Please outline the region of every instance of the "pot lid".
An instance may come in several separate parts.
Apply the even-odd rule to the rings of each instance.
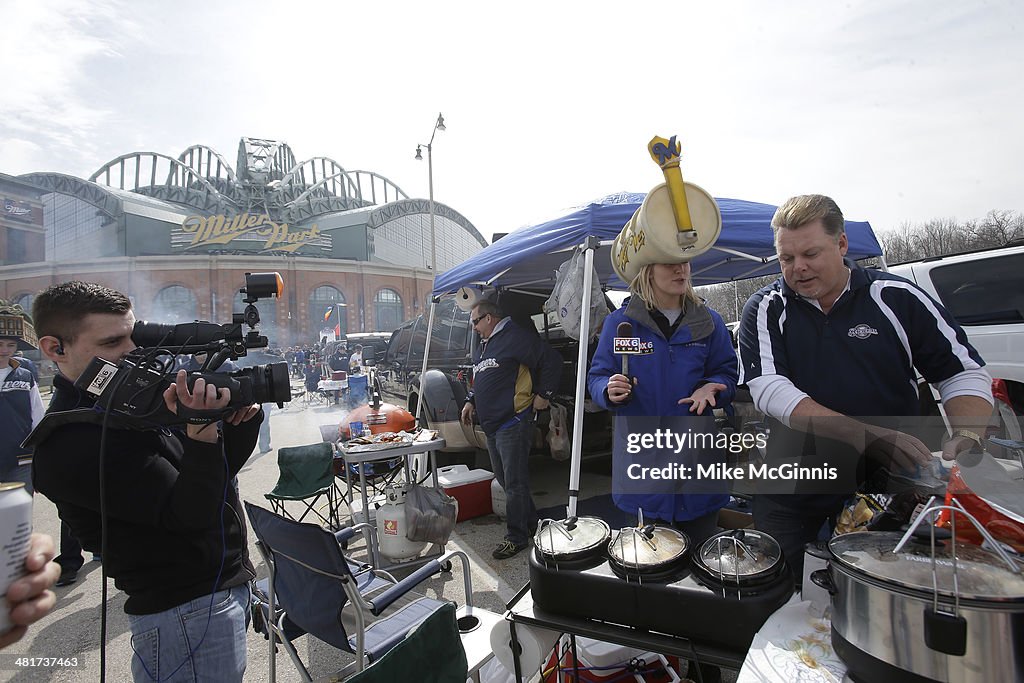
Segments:
[[[603,520],[593,517],[578,517],[573,524],[568,520],[553,521],[540,527],[536,533],[533,544],[541,553],[550,557],[573,555],[601,548],[607,542],[610,535],[610,527]]]
[[[841,565],[865,574],[871,577],[903,588],[925,592],[930,596],[933,592],[931,549],[930,540],[913,540],[905,544],[898,554],[892,552],[903,534],[895,532],[855,532],[833,538],[829,545],[833,558]],[[957,582],[960,598],[967,599],[1009,601],[1024,601],[1024,574],[1011,572],[1007,566],[997,555],[972,544],[957,542],[956,547],[957,569]],[[954,595],[952,544],[949,540],[941,541],[937,539],[935,568],[939,593],[950,598]],[[1017,563],[1024,570],[1024,564]]]
[[[752,530],[734,530],[714,535],[704,542],[698,555],[698,560],[704,569],[725,579],[736,576],[740,579],[748,578],[772,571],[779,567],[782,557],[781,547],[769,534]]]
[[[622,567],[642,570],[656,568],[683,558],[689,549],[690,541],[687,535],[670,527],[650,525],[641,528],[629,527],[621,529],[609,543],[608,550],[610,557]]]

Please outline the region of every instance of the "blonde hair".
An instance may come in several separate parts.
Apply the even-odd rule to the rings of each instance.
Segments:
[[[845,231],[845,224],[843,214],[835,201],[825,195],[811,194],[791,197],[778,208],[773,217],[771,223],[776,239],[779,231],[783,229],[794,230],[816,220],[822,220],[824,231],[837,241]]]
[[[655,310],[657,300],[652,282],[654,264],[644,264],[640,269],[634,279],[630,282],[629,287],[630,292],[644,301],[648,310]],[[701,300],[694,291],[691,281],[688,277],[685,291],[680,297],[680,307],[684,309],[687,300],[696,305],[702,304]]]

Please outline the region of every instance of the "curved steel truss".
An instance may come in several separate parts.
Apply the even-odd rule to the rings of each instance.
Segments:
[[[223,194],[205,177],[175,158],[154,152],[135,152],[120,156],[109,162],[94,173],[88,180],[126,191],[134,192],[171,202],[193,207],[205,213],[225,213],[239,208],[239,202]]]
[[[406,215],[423,214],[430,212],[430,200],[418,199],[404,199],[399,201],[391,202],[373,211],[366,222],[367,227],[375,229],[389,221]],[[449,219],[463,228],[484,247],[488,245],[487,241],[469,220],[457,211],[446,205],[435,201],[432,206],[435,215]]]
[[[70,175],[48,172],[23,174],[18,177],[31,184],[49,191],[76,197],[96,207],[112,217],[120,217],[123,213],[123,203],[120,198],[95,184]]]
[[[239,146],[237,171],[230,166],[224,157],[211,148],[200,144],[188,147],[176,158],[153,152],[134,152],[117,157],[100,168],[88,179],[98,184],[146,195],[193,208],[204,214],[233,213],[244,211],[266,212],[276,219],[292,223],[305,222],[320,215],[407,199],[406,193],[384,176],[370,171],[348,171],[329,157],[315,157],[297,163],[289,146],[283,142],[253,138],[241,138]]]

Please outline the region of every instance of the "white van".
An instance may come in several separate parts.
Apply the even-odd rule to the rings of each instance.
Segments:
[[[997,382],[994,387],[999,398],[1019,416],[1024,414],[1024,245],[982,250],[965,254],[931,258],[890,266],[889,271],[913,281],[942,303],[963,328],[974,346],[986,363],[987,370]]]

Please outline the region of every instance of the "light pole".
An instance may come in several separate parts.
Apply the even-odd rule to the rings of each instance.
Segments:
[[[443,115],[439,113],[432,132],[429,142],[424,145],[417,145],[415,157],[418,160],[422,160],[422,155],[421,148],[425,146],[427,151],[428,169],[429,216],[430,224],[431,260],[431,268],[434,276],[436,277],[437,272],[435,230],[435,218],[433,188],[432,171],[432,144],[437,131],[442,131],[446,130]]]
[[[446,129],[443,116],[439,113],[429,141],[426,145],[428,162],[429,204],[432,278],[436,278],[437,272],[435,230],[435,218],[432,173],[432,144],[437,131],[442,131]],[[430,344],[433,329],[436,305],[431,295],[426,336],[415,411],[415,415],[418,421],[423,415],[424,398],[423,383],[428,365]],[[415,158],[422,161],[421,145],[417,145]]]

